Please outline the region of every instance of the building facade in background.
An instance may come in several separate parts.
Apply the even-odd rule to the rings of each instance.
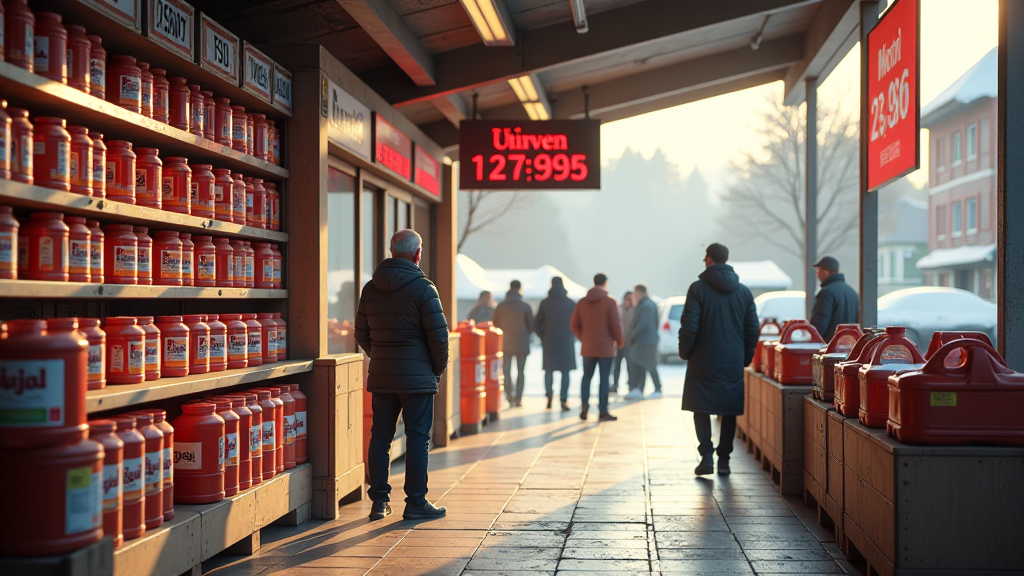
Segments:
[[[878,292],[880,296],[900,289],[923,285],[924,275],[917,267],[918,261],[928,253],[929,230],[928,225],[928,202],[904,196],[896,199],[884,206],[880,207],[878,263]]]

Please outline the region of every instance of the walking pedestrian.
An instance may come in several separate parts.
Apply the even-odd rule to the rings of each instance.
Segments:
[[[712,435],[710,414],[721,415],[720,441],[717,449],[719,474],[730,474],[729,458],[732,451],[736,427],[736,416],[743,414],[744,406],[743,368],[751,363],[759,334],[759,327],[754,300],[748,288],[739,282],[739,278],[731,266],[727,265],[729,250],[724,246],[715,242],[707,247],[704,261],[707,268],[689,288],[680,323],[679,338],[679,354],[688,364],[684,385],[682,409],[692,411],[701,460],[694,474],[703,475],[714,473]]]
[[[811,323],[827,343],[831,340],[839,324],[850,323],[857,323],[858,319],[859,307],[858,295],[854,289],[846,283],[844,274],[840,273],[840,264],[836,258],[829,256],[825,256],[815,265],[817,276],[821,284],[821,288],[817,295],[813,309]]]
[[[521,400],[525,383],[525,363],[530,350],[530,338],[533,327],[533,315],[531,306],[523,300],[521,292],[522,286],[520,280],[513,280],[504,300],[496,307],[494,315],[494,325],[504,331],[503,346],[503,368],[506,387],[506,394],[510,408],[521,406]],[[517,376],[514,384],[511,376],[513,358],[517,366]]]
[[[438,382],[448,363],[448,328],[437,289],[418,267],[422,253],[422,238],[414,230],[401,230],[391,238],[392,257],[381,262],[362,291],[355,322],[355,338],[370,359],[366,387],[372,395],[373,418],[367,460],[370,485],[368,494],[373,502],[370,514],[371,521],[391,514],[389,476],[390,448],[394,439],[399,415],[403,417],[407,439],[404,519],[433,519],[446,516],[446,508],[433,506],[426,498],[428,490],[428,446],[433,417],[434,396],[438,391]]]
[[[627,391],[632,390],[632,380],[633,368],[629,359],[629,344],[623,347],[618,349],[614,360],[613,373],[613,381],[610,390],[610,394],[614,395],[618,395],[618,391],[623,361],[626,363]],[[630,324],[633,311],[633,293],[629,291],[624,294],[622,302],[619,306],[619,313],[623,334],[626,333],[625,327]]]
[[[496,305],[491,292],[486,290],[481,292],[480,296],[466,318],[474,321],[478,324],[493,321]]]
[[[606,274],[600,273],[594,276],[594,286],[582,300],[576,304],[571,320],[571,330],[582,343],[581,354],[583,358],[583,378],[581,384],[581,409],[580,418],[585,421],[588,415],[591,383],[595,370],[599,370],[599,421],[613,421],[618,419],[608,411],[609,382],[612,362],[616,355],[616,349],[624,346],[622,327],[618,312],[618,306],[614,299],[608,295],[607,286],[608,280]]]
[[[633,386],[627,395],[628,399],[643,399],[647,375],[650,374],[654,387],[654,391],[649,398],[657,399],[662,397],[662,389],[658,369],[658,344],[659,340],[658,327],[658,311],[655,303],[648,295],[647,285],[639,284],[634,289],[633,295],[637,302],[634,308],[630,325],[628,325],[626,342],[630,352],[630,357],[635,367],[633,378]]]
[[[576,303],[569,298],[562,277],[552,277],[551,287],[546,298],[541,301],[533,325],[533,330],[541,340],[543,353],[543,367],[545,374],[545,389],[548,409],[552,408],[554,376],[555,371],[561,372],[560,400],[562,411],[568,411],[568,392],[570,381],[570,371],[576,369],[575,338],[570,327],[570,322]]]

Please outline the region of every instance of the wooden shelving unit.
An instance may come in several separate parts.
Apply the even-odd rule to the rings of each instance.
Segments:
[[[284,299],[288,297],[288,290],[277,290],[242,288],[144,286],[135,285],[97,284],[16,280],[0,280],[0,297],[25,298],[73,298],[77,299],[144,298],[179,299]]]

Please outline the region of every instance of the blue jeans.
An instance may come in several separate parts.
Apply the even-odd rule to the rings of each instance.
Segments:
[[[609,388],[610,384],[609,380],[614,358],[593,358],[583,357],[583,378],[581,384],[581,402],[584,407],[589,405],[591,381],[596,367],[599,371],[599,398],[598,407],[601,412],[607,412],[608,406]]]
[[[570,373],[567,371],[561,371],[561,383],[560,398],[561,402],[567,402],[568,398],[568,391],[570,383]],[[545,386],[546,396],[550,398],[553,394],[554,375],[555,371],[545,371]]]
[[[374,501],[390,501],[391,486],[388,481],[390,469],[390,448],[395,436],[399,414],[403,416],[407,441],[405,485],[406,503],[418,506],[426,501],[428,474],[428,446],[433,417],[434,394],[405,394],[373,393],[372,398],[373,419],[367,459],[370,486],[367,494]]]

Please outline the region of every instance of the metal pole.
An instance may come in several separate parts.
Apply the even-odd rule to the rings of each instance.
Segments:
[[[806,78],[805,82],[806,86],[806,128],[805,143],[806,147],[805,172],[805,275],[805,318],[811,319],[817,278],[813,266],[816,262],[818,238],[817,227],[818,167],[817,110],[817,78]]]
[[[878,192],[869,193],[867,189],[867,152],[870,130],[870,98],[867,93],[869,53],[867,47],[867,34],[877,23],[880,8],[884,6],[875,1],[865,1],[860,4],[861,14],[861,103],[860,126],[860,183],[859,190],[860,212],[860,293],[861,323],[864,327],[877,325],[877,309],[878,275],[877,267],[878,251]]]
[[[1024,275],[1024,218],[1024,197],[1019,193],[1024,185],[1024,87],[1018,79],[1024,70],[1024,6],[1015,0],[1001,0],[999,12],[998,96],[998,170],[997,183],[998,263],[997,298],[999,314],[998,343],[1000,350],[1011,367],[1016,370],[1024,369],[1024,285],[1020,282]]]

